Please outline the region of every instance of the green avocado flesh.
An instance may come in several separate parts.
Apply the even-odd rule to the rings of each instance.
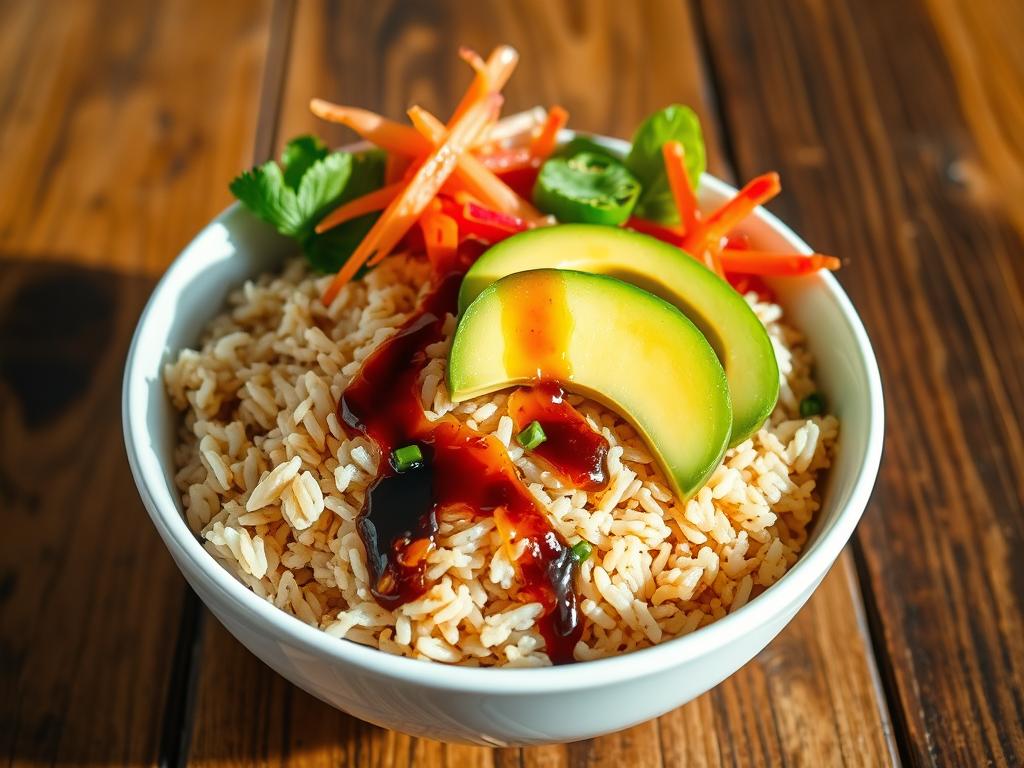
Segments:
[[[449,392],[455,402],[543,379],[556,381],[569,390],[603,403],[627,419],[647,442],[676,493],[684,499],[696,492],[719,464],[729,442],[732,415],[728,386],[722,366],[704,336],[678,309],[648,292],[609,276],[564,270],[544,269],[513,273],[486,287],[462,314],[452,342],[448,370]]]
[[[699,328],[715,350],[726,372],[733,408],[731,445],[736,446],[750,436],[764,423],[776,404],[779,388],[779,373],[775,354],[767,332],[745,300],[730,285],[688,255],[674,247],[649,236],[618,228],[585,224],[567,224],[527,231],[505,240],[484,253],[465,276],[458,301],[463,312],[483,289],[508,274],[540,268],[568,269],[613,276],[654,294],[678,308]]]

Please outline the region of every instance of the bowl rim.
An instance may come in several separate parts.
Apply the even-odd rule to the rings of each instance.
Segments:
[[[232,611],[263,625],[266,634],[331,663],[354,666],[386,678],[436,689],[485,694],[529,694],[603,687],[625,679],[652,674],[713,652],[738,635],[770,622],[816,587],[848,541],[871,495],[881,458],[884,428],[884,404],[879,370],[868,336],[852,303],[836,279],[829,272],[803,278],[817,281],[836,305],[856,342],[857,356],[867,378],[868,438],[846,506],[839,509],[832,527],[819,536],[778,581],[741,608],[689,634],[652,646],[611,657],[544,668],[479,668],[431,662],[394,655],[359,643],[341,640],[292,616],[252,592],[209,554],[189,528],[171,493],[159,493],[169,486],[155,454],[144,456],[138,447],[148,444],[144,417],[149,386],[138,367],[140,351],[151,318],[177,274],[185,269],[185,256],[203,233],[234,215],[240,204],[234,203],[207,224],[175,258],[156,285],[138,320],[126,360],[122,391],[122,421],[124,442],[132,474],[149,516],[183,572],[191,573],[224,598]],[[811,248],[776,216],[759,206],[753,216],[792,244],[799,252],[812,253]],[[716,196],[734,195],[736,188],[705,172],[700,184]],[[590,135],[615,150],[628,151],[629,143],[620,139]],[[586,135],[565,130],[558,138]],[[166,360],[166,344],[160,344]]]

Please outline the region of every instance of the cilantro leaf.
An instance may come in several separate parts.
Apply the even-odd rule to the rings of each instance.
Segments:
[[[320,139],[311,135],[303,135],[295,138],[288,142],[281,155],[281,165],[285,168],[284,180],[288,187],[294,190],[298,190],[301,180],[312,165],[328,156],[328,149]]]
[[[276,163],[271,161],[240,174],[230,185],[231,192],[251,211],[260,218],[271,224],[283,234],[293,236],[302,229],[303,221],[299,211],[294,191],[285,184],[282,172]]]
[[[325,271],[337,271],[372,226],[377,214],[349,222],[320,235],[315,234],[315,226],[327,213],[343,203],[383,186],[386,155],[377,149],[358,153],[331,152],[314,136],[300,136],[288,142],[282,153],[280,164],[271,161],[244,172],[230,183],[231,192],[253,213],[299,243],[315,268]]]
[[[675,104],[651,114],[639,127],[634,135],[631,149],[626,159],[626,165],[641,183],[642,191],[634,212],[638,217],[662,223],[678,223],[679,219],[664,165],[662,146],[666,141],[677,140],[684,146],[687,172],[692,188],[696,190],[701,175],[706,168],[706,155],[699,119],[691,108]]]

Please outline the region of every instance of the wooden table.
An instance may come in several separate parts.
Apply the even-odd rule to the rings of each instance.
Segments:
[[[708,765],[1020,765],[1024,760],[1024,144],[1024,5],[1017,0],[730,0],[643,2],[269,2],[77,0],[0,3],[0,520],[0,759],[21,764],[234,764],[419,766]],[[269,156],[296,132],[316,130],[333,143],[352,138],[314,122],[304,106],[314,94],[399,115],[414,101],[442,112],[452,107],[468,76],[454,52],[461,42],[485,50],[502,40],[516,45],[524,58],[507,91],[509,111],[541,102],[565,104],[576,128],[627,136],[643,114],[675,100],[696,106],[704,121],[714,173],[735,180],[776,168],[786,191],[771,207],[819,249],[849,259],[840,277],[863,316],[882,366],[888,410],[886,450],[877,490],[851,545],[808,605],[782,635],[732,679],[678,711],[619,734],[566,746],[499,750],[447,745],[380,730],[326,707],[267,670],[208,616],[184,583],[148,522],[128,472],[120,437],[119,386],[125,350],[139,310],[162,270],[203,223],[230,201],[226,183],[241,168]]]

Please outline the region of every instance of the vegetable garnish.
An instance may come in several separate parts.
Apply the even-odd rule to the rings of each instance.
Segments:
[[[516,436],[516,441],[527,451],[533,450],[546,441],[547,438],[539,421],[532,422]]]
[[[721,262],[726,272],[739,274],[793,276],[805,275],[824,269],[832,271],[838,270],[842,265],[841,260],[835,257],[819,254],[778,253],[745,249],[724,249],[721,254]]]
[[[816,415],[819,415],[824,412],[824,403],[822,397],[817,393],[811,393],[802,399],[800,403],[799,410],[801,417],[806,418]]]
[[[694,189],[690,182],[685,165],[685,149],[680,141],[673,140],[664,143],[662,149],[668,180],[679,216],[681,233],[685,234],[694,230],[698,222],[700,214]]]
[[[692,253],[697,252],[706,247],[718,248],[721,240],[744,219],[752,213],[757,206],[762,205],[776,196],[781,189],[778,173],[771,172],[758,176],[743,186],[735,196],[712,213],[693,231],[685,236],[683,247]]]
[[[419,446],[415,444],[411,444],[395,449],[392,456],[393,464],[396,471],[403,472],[423,464],[423,455]]]
[[[626,166],[641,184],[643,189],[636,207],[636,216],[662,224],[679,224],[679,216],[666,173],[662,147],[666,141],[679,141],[685,149],[685,162],[691,187],[696,190],[706,166],[705,150],[698,116],[690,108],[679,105],[671,105],[647,117],[634,134],[631,149],[625,161]]]
[[[488,246],[532,227],[576,221],[628,227],[675,245],[723,277],[734,275],[800,275],[841,266],[834,257],[755,251],[740,245],[733,228],[779,191],[778,175],[769,172],[745,185],[735,197],[705,217],[697,205],[697,187],[707,161],[698,118],[690,108],[674,104],[650,115],[638,128],[627,156],[584,134],[558,147],[557,139],[569,116],[562,107],[536,108],[498,120],[500,93],[516,66],[519,54],[509,46],[499,46],[485,59],[467,47],[458,53],[474,70],[473,79],[447,124],[417,105],[409,109],[410,127],[367,110],[313,99],[309,107],[318,117],[348,126],[378,147],[362,153],[331,152],[314,136],[297,137],[285,147],[279,163],[269,162],[243,173],[231,183],[231,190],[253,213],[298,242],[315,269],[338,273],[322,297],[328,304],[349,280],[374,266],[396,249],[427,251],[436,272],[466,256],[452,257],[466,243]]]
[[[420,167],[406,188],[387,208],[353,254],[348,259],[322,297],[323,304],[330,305],[341,289],[372,256],[382,258],[389,253],[439,191],[441,187],[454,170],[458,159],[483,132],[497,113],[502,98],[497,95],[490,95],[472,106],[459,120],[442,143],[437,147]]]
[[[561,223],[578,222],[618,226],[628,219],[640,193],[640,184],[622,164],[609,156],[584,152],[569,158],[551,158],[543,165],[534,188],[534,202],[545,212],[554,215]]]
[[[539,158],[547,158],[555,148],[559,131],[565,127],[569,117],[568,112],[563,108],[556,105],[549,110],[547,121],[541,132],[533,141],[530,148],[533,155]]]
[[[314,136],[301,136],[289,142],[283,150],[280,164],[270,161],[241,174],[229,184],[232,192],[255,215],[271,224],[282,234],[295,239],[314,262],[324,262],[322,241],[315,231],[316,225],[331,208],[381,185],[385,157],[378,151],[355,154],[344,152],[331,152]],[[335,236],[338,241],[344,240],[347,233],[343,232]],[[324,268],[336,269],[338,264],[323,264]]]
[[[524,200],[497,177],[480,161],[469,153],[460,158],[459,169],[459,179],[469,192],[487,204],[496,208],[530,220],[536,219],[540,215],[533,206]],[[433,144],[440,143],[448,131],[437,118],[420,106],[414,106],[407,112],[417,131]]]
[[[593,552],[593,546],[585,539],[578,542],[571,547],[571,550],[575,559],[580,563],[584,562],[590,558]]]
[[[403,187],[402,183],[393,183],[354,199],[337,208],[316,225],[315,232],[320,234],[352,219],[377,211],[383,210],[400,192]]]

